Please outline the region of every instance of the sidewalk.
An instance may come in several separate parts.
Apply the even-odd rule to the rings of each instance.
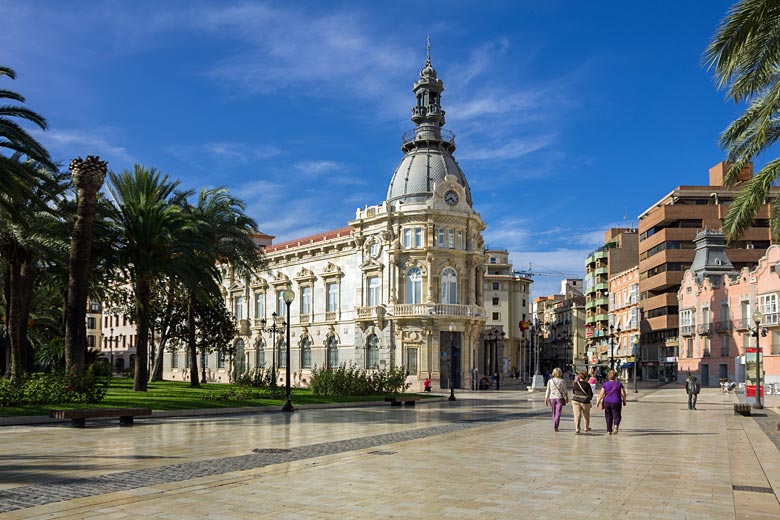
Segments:
[[[696,411],[688,411],[684,391],[676,384],[661,388],[630,391],[619,436],[606,436],[602,412],[594,411],[591,433],[574,436],[570,405],[566,410],[560,432],[553,433],[548,409],[543,406],[541,394],[517,390],[474,392],[457,391],[457,402],[442,400],[410,407],[371,406],[218,417],[139,420],[134,428],[119,428],[113,423],[96,423],[82,430],[58,426],[19,426],[2,428],[4,442],[0,446],[0,510],[2,518],[367,518],[559,518],[572,515],[585,519],[611,517],[667,519],[780,519],[780,451],[765,428],[779,420],[774,411],[765,409],[765,417],[734,416],[731,395],[705,388]]]

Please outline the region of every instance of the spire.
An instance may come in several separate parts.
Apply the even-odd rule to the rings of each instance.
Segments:
[[[430,49],[430,37],[428,35],[426,45],[426,61],[424,66],[421,70],[419,79],[415,83],[413,89],[416,96],[416,103],[412,110],[412,120],[416,125],[413,139],[404,139],[403,151],[415,146],[416,142],[422,141],[429,143],[439,142],[451,152],[455,149],[453,136],[448,131],[444,139],[442,135],[442,128],[445,124],[445,112],[441,107],[440,101],[444,86],[436,71],[431,64]]]

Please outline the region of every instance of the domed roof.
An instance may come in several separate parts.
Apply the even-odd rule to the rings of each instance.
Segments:
[[[436,78],[437,76],[437,72],[432,66],[430,62],[429,61],[421,71],[420,73],[420,77],[422,78],[426,76]]]
[[[408,151],[395,171],[389,186],[386,199],[388,202],[399,201],[403,203],[418,202],[424,202],[433,195],[434,184],[443,182],[447,175],[454,175],[459,183],[465,188],[467,202],[471,207],[472,203],[470,188],[463,172],[454,158],[448,151],[430,147],[421,147]]]

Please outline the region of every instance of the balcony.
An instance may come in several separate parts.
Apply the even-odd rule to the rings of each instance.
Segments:
[[[325,316],[325,320],[329,322],[333,322],[336,321],[337,317],[337,311],[326,311]]]
[[[711,335],[712,331],[712,324],[710,323],[702,323],[704,324],[699,324],[697,327],[697,332],[698,334],[703,336],[707,336]]]
[[[311,321],[311,316],[307,314],[305,315],[303,315],[299,316],[299,324],[309,324]]]
[[[595,276],[604,275],[608,275],[608,267],[597,267],[593,272]]]
[[[431,316],[484,318],[485,312],[482,307],[471,305],[449,304],[395,304],[397,305],[357,307],[356,312],[358,321],[372,321],[376,319],[390,319]]]
[[[695,326],[693,325],[683,325],[681,326],[680,327],[680,334],[683,336],[691,336],[694,334],[695,330]]]
[[[736,330],[741,331],[745,331],[750,329],[750,328],[753,324],[749,318],[740,318],[742,319],[735,320],[735,326]]]
[[[609,290],[608,283],[602,282],[600,283],[596,283],[594,287],[594,289],[603,293],[608,291]]]
[[[715,332],[727,334],[729,332],[733,329],[733,321],[729,320],[714,322],[714,328]]]

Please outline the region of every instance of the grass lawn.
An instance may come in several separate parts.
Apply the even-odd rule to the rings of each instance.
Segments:
[[[112,378],[105,400],[98,404],[83,403],[14,407],[0,407],[0,417],[47,415],[51,409],[91,408],[148,407],[155,411],[263,406],[281,407],[284,403],[284,387],[278,387],[273,395],[266,389],[251,389],[264,397],[258,399],[239,401],[218,400],[206,399],[211,394],[216,395],[225,394],[238,386],[227,384],[204,384],[197,388],[190,387],[189,382],[169,381],[149,383],[147,392],[136,392],[132,390],[133,380],[129,378]],[[379,401],[384,400],[384,395],[366,396],[314,396],[309,389],[291,388],[291,399],[294,405],[321,403],[339,403]]]

